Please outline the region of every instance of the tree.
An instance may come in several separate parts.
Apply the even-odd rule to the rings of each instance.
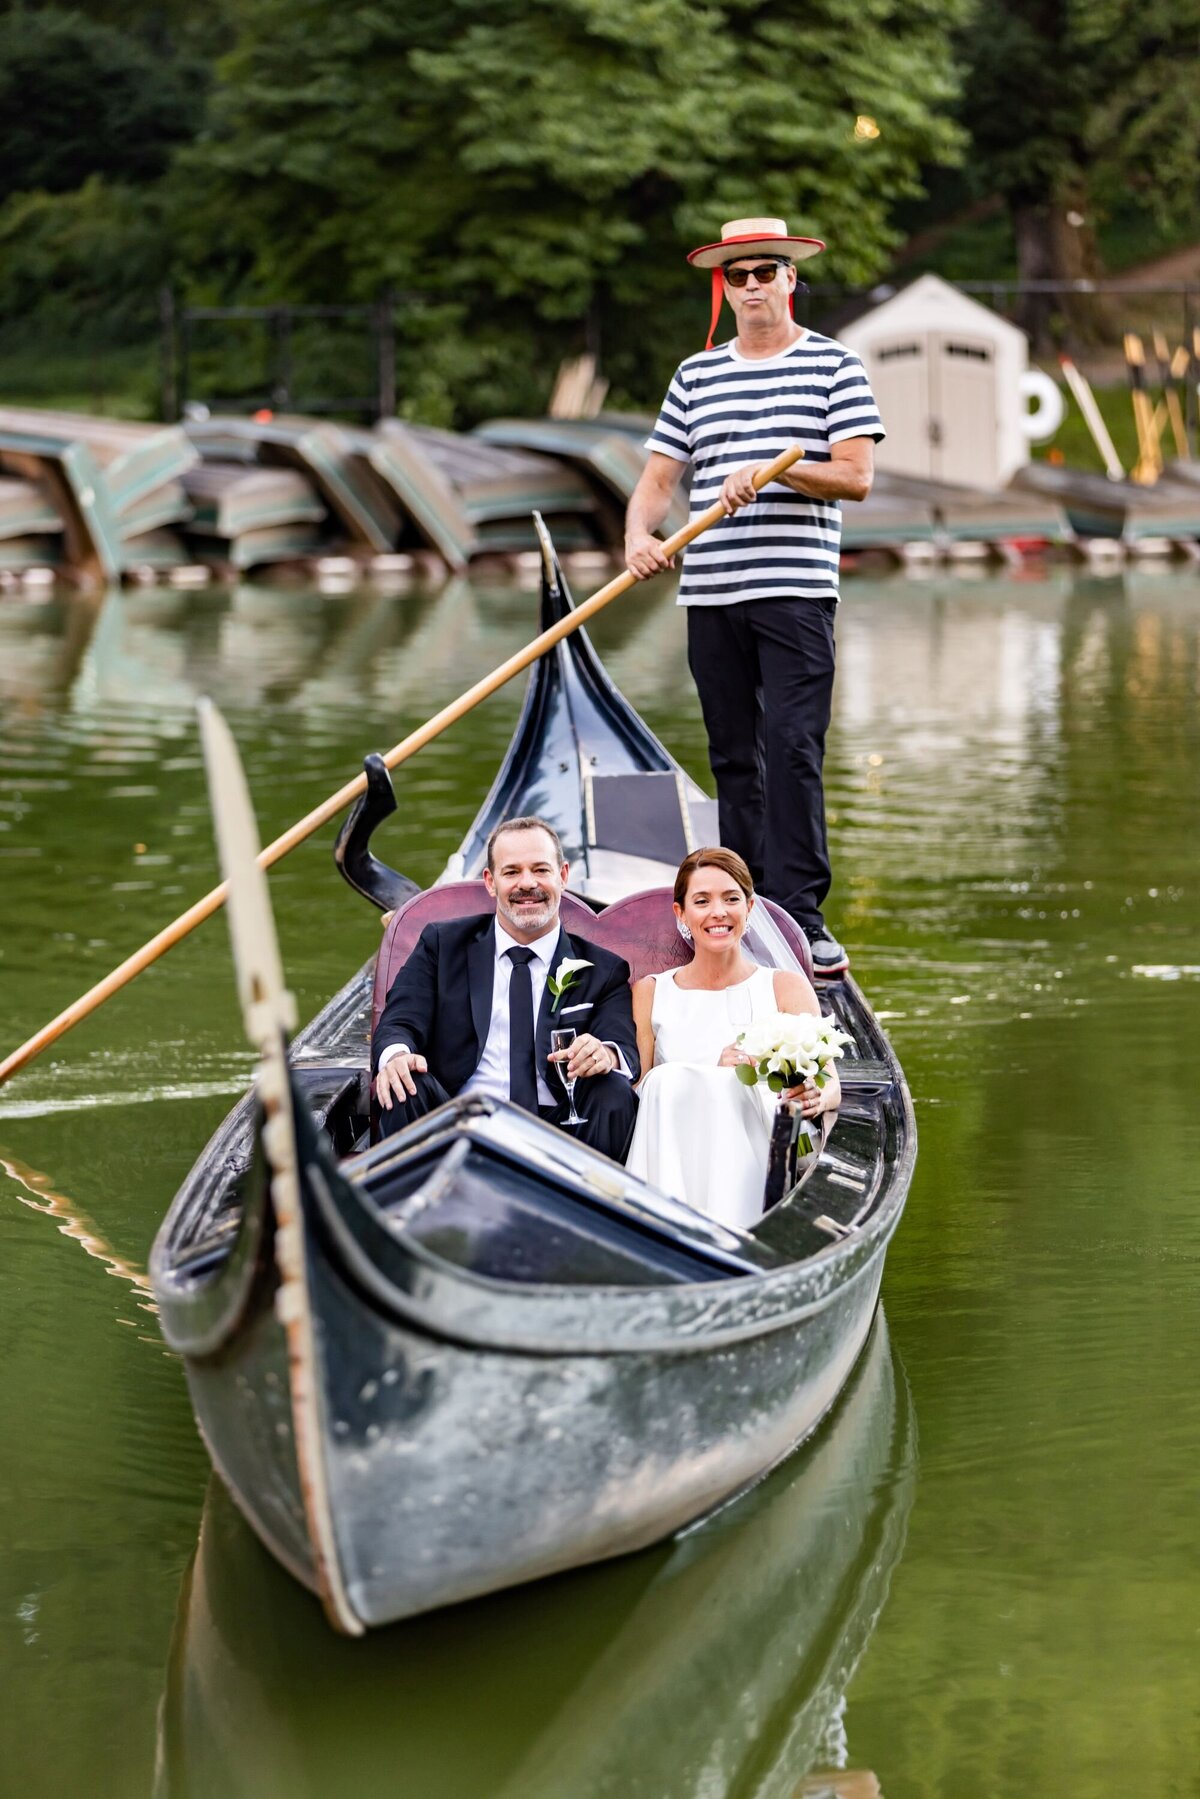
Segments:
[[[193,59],[151,50],[135,36],[75,13],[51,8],[34,11],[17,10],[0,15],[0,201],[17,192],[70,193],[94,175],[137,182],[150,180],[163,173],[174,147],[194,133],[203,111],[205,65]]]
[[[388,282],[448,305],[467,333],[460,410],[479,411],[478,360],[522,359],[519,382],[548,384],[557,350],[602,334],[606,365],[625,395],[648,400],[707,315],[707,283],[686,267],[682,253],[737,213],[781,213],[797,231],[831,238],[820,278],[862,281],[882,270],[896,238],[888,215],[897,196],[916,190],[920,163],[955,157],[960,138],[948,115],[957,89],[945,23],[960,16],[961,0],[865,0],[850,13],[834,0],[633,0],[618,10],[603,0],[430,0],[329,10],[326,0],[231,0],[238,42],[219,66],[208,135],[181,159],[198,272],[219,218],[226,281],[266,297],[372,297]]]
[[[969,163],[978,195],[1001,194],[1012,218],[1021,280],[1063,280],[1099,273],[1093,232],[1101,210],[1132,194],[1162,217],[1175,204],[1195,209],[1200,145],[1200,0],[1153,0],[1135,7],[1126,0],[980,0],[961,43],[968,68],[960,117],[973,142]],[[1047,299],[1027,310],[1025,324],[1043,338],[1053,302]]]

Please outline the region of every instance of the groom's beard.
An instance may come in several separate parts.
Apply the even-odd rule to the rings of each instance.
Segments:
[[[557,902],[554,896],[539,888],[514,893],[503,899],[497,896],[497,910],[503,922],[521,932],[526,931],[543,932],[549,929],[557,915]],[[539,903],[518,906],[517,902],[526,900]]]

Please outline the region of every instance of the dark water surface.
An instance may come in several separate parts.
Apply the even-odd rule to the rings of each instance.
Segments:
[[[160,1344],[142,1273],[153,1232],[177,1184],[250,1072],[218,919],[0,1091],[0,1793],[19,1795],[464,1799],[792,1799],[837,1767],[845,1792],[889,1798],[1200,1793],[1200,1379],[1197,1375],[1200,1169],[1200,576],[1149,572],[1102,579],[1057,570],[1041,578],[847,583],[828,785],[837,884],[829,912],[907,1067],[922,1137],[916,1180],[884,1277],[885,1317],[843,1403],[813,1444],[741,1504],[663,1549],[390,1631],[363,1645],[334,1640],[311,1602],[260,1553],[209,1479],[178,1364]],[[247,763],[264,837],[272,836],[531,634],[532,592],[453,583],[440,589],[329,595],[261,587],[28,602],[0,595],[0,1049],[13,1047],[215,881],[193,699],[207,691],[224,707]],[[401,811],[382,833],[384,853],[418,880],[435,877],[489,783],[519,705],[519,683],[427,750],[397,779]],[[305,1019],[374,946],[376,918],[333,875],[328,830],[271,874],[285,961]],[[619,684],[691,770],[707,777],[676,611],[641,593],[604,617],[595,638]]]

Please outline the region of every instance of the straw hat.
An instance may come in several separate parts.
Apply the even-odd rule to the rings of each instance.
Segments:
[[[817,254],[826,248],[823,240],[789,235],[785,221],[777,218],[744,218],[725,222],[720,242],[703,246],[689,253],[687,260],[694,266],[712,271],[712,294],[711,317],[706,349],[712,348],[724,296],[724,281],[722,270],[725,264],[761,254],[787,258],[794,262]]]
[[[757,254],[772,254],[798,261],[821,252],[826,246],[822,240],[789,235],[786,222],[779,218],[738,218],[722,225],[721,242],[703,246],[689,253],[687,260],[695,266],[707,269],[719,268],[726,263]]]

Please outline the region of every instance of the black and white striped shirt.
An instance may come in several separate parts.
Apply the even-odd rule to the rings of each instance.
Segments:
[[[689,506],[693,518],[717,500],[725,476],[748,463],[769,461],[795,442],[803,447],[806,461],[828,463],[832,444],[863,435],[879,441],[886,434],[860,358],[836,340],[810,331],[785,351],[767,359],[741,357],[732,341],[686,359],[677,370],[646,448],[694,466]],[[773,597],[837,598],[841,525],[840,503],[808,498],[775,481],[752,504],[707,529],[686,551],[678,598],[681,605],[713,605]]]

